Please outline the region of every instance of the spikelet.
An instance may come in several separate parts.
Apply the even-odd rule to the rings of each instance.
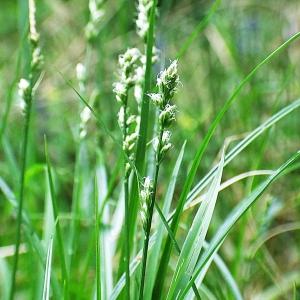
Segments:
[[[153,144],[154,150],[158,155],[160,161],[163,156],[171,147],[170,138],[171,134],[170,131],[163,130],[168,127],[175,121],[176,117],[176,105],[172,105],[171,102],[175,93],[176,93],[179,82],[178,70],[177,65],[177,59],[171,63],[169,67],[160,73],[157,79],[158,92],[149,94],[150,99],[155,106],[159,109],[159,120],[160,130],[162,130],[161,138],[157,137],[153,138]]]

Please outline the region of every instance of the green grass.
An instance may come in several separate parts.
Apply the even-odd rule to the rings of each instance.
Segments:
[[[269,1],[172,1],[140,1],[140,5],[150,2],[145,16],[135,1],[77,0],[37,1],[35,13],[32,0],[15,2],[4,0],[0,12],[0,36],[4,43],[0,50],[1,97],[0,117],[0,299],[264,299],[299,299],[299,228],[300,206],[299,173],[299,122],[300,95],[298,53],[299,37],[297,1],[279,2]],[[167,73],[161,73],[177,58],[180,82],[173,98],[171,81],[161,81]],[[176,104],[176,121],[170,126],[162,121],[169,104]],[[136,18],[146,21],[144,36],[137,34]],[[135,47],[142,54],[132,58],[127,50]],[[29,85],[22,81],[23,94],[18,95],[20,78],[25,78]],[[124,85],[125,92],[116,89],[115,81]],[[116,115],[121,106],[124,110],[124,118]],[[145,186],[145,177],[149,177],[153,185]],[[20,110],[22,96],[26,109]],[[135,127],[136,117],[140,117],[139,127]],[[163,100],[154,97],[153,93],[161,95]]]

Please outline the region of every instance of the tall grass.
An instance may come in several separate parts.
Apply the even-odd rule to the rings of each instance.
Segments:
[[[162,5],[156,0],[140,0],[131,6],[125,1],[91,0],[78,4],[78,29],[82,30],[81,52],[70,66],[63,65],[55,75],[59,82],[58,91],[48,90],[48,75],[52,57],[47,40],[47,17],[42,13],[45,4],[29,0],[18,3],[22,15],[28,26],[25,38],[21,37],[13,83],[8,87],[0,130],[4,161],[1,165],[5,171],[0,173],[1,204],[4,223],[15,223],[16,233],[8,231],[0,247],[0,283],[5,277],[1,299],[230,299],[297,297],[298,272],[275,264],[277,257],[267,245],[270,239],[299,230],[298,221],[272,227],[282,206],[294,218],[299,217],[299,187],[296,178],[299,171],[299,144],[294,138],[300,99],[291,100],[300,90],[293,86],[294,93],[283,93],[285,82],[276,96],[276,108],[264,111],[264,121],[253,115],[242,118],[244,106],[249,107],[247,92],[259,95],[261,86],[256,80],[263,71],[278,63],[300,36],[299,31],[277,45],[271,53],[252,60],[246,71],[241,68],[225,36],[222,15],[227,7],[215,0],[184,35],[183,40],[169,56],[168,31],[172,29],[162,23],[173,11],[183,14],[193,2],[186,1],[186,6],[169,1]],[[193,124],[184,114],[184,103],[197,111],[189,97],[204,98],[198,91],[198,85],[209,90],[214,87],[200,83],[209,80],[211,74],[207,74],[190,88],[189,81],[193,81],[192,73],[206,67],[198,64],[196,50],[208,45],[197,45],[200,36],[210,35],[212,26],[217,31],[206,39],[229,49],[217,53],[234,79],[234,87],[229,83],[225,94],[211,112],[209,102],[203,104],[205,117],[188,133]],[[57,103],[39,107],[45,93],[60,95],[60,89],[73,100],[67,109]],[[17,99],[24,109],[18,117],[23,121],[16,139],[11,127],[15,89],[20,93]],[[248,278],[260,268],[267,272],[260,275],[261,284],[249,291],[241,279],[241,274]],[[288,133],[284,133],[288,145],[283,153],[273,149],[285,141],[271,132],[280,132],[281,125]],[[71,2],[47,3],[51,8],[69,14],[64,9],[71,7]],[[60,127],[65,115],[72,134]],[[227,128],[231,117],[239,115],[234,128]],[[286,243],[285,250],[294,259],[294,248]],[[15,153],[19,140],[22,146],[19,161]],[[225,83],[214,69],[212,79]],[[119,30],[122,23],[121,35],[111,39],[111,33]],[[264,150],[269,152],[271,162],[262,158]],[[249,124],[247,135],[237,135]],[[55,119],[46,113],[53,110],[59,118]],[[236,66],[227,66],[230,55]],[[41,46],[47,63],[42,65]],[[231,129],[235,135],[226,138],[227,130]],[[80,17],[82,9],[87,14],[87,20]],[[40,151],[40,135],[45,137]],[[297,203],[291,208],[284,201]],[[214,56],[210,52],[205,59],[210,59]],[[287,216],[282,213],[279,223]],[[189,60],[196,65],[188,65]]]

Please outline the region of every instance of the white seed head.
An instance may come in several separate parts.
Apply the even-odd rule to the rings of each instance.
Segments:
[[[137,33],[140,37],[144,39],[146,38],[149,27],[149,19],[150,11],[153,5],[153,0],[140,0],[138,1],[137,10],[138,12],[136,21]]]
[[[160,73],[157,79],[157,85],[159,89],[160,92],[164,94],[164,98],[165,98],[167,102],[169,102],[173,96],[177,89],[177,87],[179,83],[178,69],[178,65],[177,60],[174,60],[169,67]]]
[[[96,37],[99,33],[100,28],[99,23],[102,21],[105,14],[105,10],[102,7],[102,6],[104,2],[103,0],[90,0],[89,3],[90,19],[87,25],[86,24],[85,32],[87,39],[92,39]]]
[[[86,70],[85,66],[81,63],[78,63],[76,66],[76,76],[78,81],[80,82],[84,82],[86,79]]]
[[[142,66],[140,66],[136,68],[135,71],[135,79],[136,83],[142,83],[144,79],[145,72],[145,68]]]
[[[79,137],[80,139],[84,139],[85,138],[87,134],[87,130],[85,128],[81,128],[80,131]]]
[[[117,82],[113,84],[113,91],[116,95],[116,98],[118,102],[122,102],[123,101],[122,99],[125,94],[126,96],[127,90],[127,86],[122,82]]]
[[[160,112],[159,119],[161,123],[164,126],[169,126],[172,122],[176,120],[176,105],[173,105],[167,104],[164,109]]]
[[[153,148],[155,152],[158,152],[159,142],[159,138],[157,137],[155,137],[152,142]]]
[[[139,107],[140,105],[142,100],[143,90],[141,85],[140,84],[136,84],[134,87],[134,96],[138,105]]]
[[[36,44],[37,42],[38,44],[39,36],[39,35],[36,28],[36,8],[35,1],[33,0],[29,0],[29,36],[31,41]]]
[[[152,93],[148,95],[154,104],[156,106],[161,107],[163,103],[163,95],[160,93]]]
[[[29,89],[30,85],[29,81],[23,78],[21,78],[18,85],[20,91],[27,91],[25,90]]]
[[[136,48],[129,48],[131,49],[127,49],[127,51],[123,54],[119,55],[119,64],[121,68],[127,68],[132,66],[140,59],[141,55],[140,51]]]
[[[33,49],[31,65],[33,69],[38,68],[42,65],[43,61],[43,55],[42,55],[40,47],[36,47]]]
[[[88,122],[91,117],[91,112],[89,108],[87,107],[85,107],[80,114],[80,118],[82,123],[84,123],[84,124]]]
[[[121,106],[119,111],[118,114],[118,122],[120,127],[122,128],[124,127],[125,117],[125,113],[124,106]]]
[[[171,135],[171,132],[169,131],[163,131],[162,138],[162,142],[164,145],[168,143],[169,143]]]
[[[150,177],[148,176],[144,178],[144,182],[143,184],[144,190],[150,190],[152,186],[152,181]]]
[[[27,80],[23,78],[21,78],[18,85],[18,93],[21,99],[26,102],[30,92],[30,82]]]

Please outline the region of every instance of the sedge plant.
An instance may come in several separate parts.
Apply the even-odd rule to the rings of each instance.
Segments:
[[[268,228],[276,219],[274,211],[263,218],[263,234],[258,230],[254,236],[259,239],[254,248],[246,249],[246,239],[242,239],[235,245],[235,230],[240,234],[249,233],[247,213],[266,200],[266,192],[273,184],[288,177],[289,185],[299,168],[299,151],[280,159],[280,163],[258,170],[248,170],[235,174],[242,166],[241,152],[252,161],[251,147],[268,131],[272,137],[264,147],[262,153],[276,138],[269,129],[280,130],[282,120],[289,121],[300,108],[299,98],[286,104],[270,115],[265,111],[266,120],[250,130],[247,134],[229,140],[241,139],[234,144],[223,143],[215,133],[232,106],[241,97],[244,89],[260,73],[263,67],[277,60],[279,54],[299,38],[299,33],[294,34],[257,64],[245,75],[240,71],[241,81],[218,110],[215,116],[207,115],[203,122],[208,122],[206,131],[197,127],[187,142],[179,139],[176,131],[186,121],[179,105],[190,100],[179,89],[179,73],[183,88],[189,82],[184,71],[185,54],[191,51],[191,59],[196,59],[191,50],[198,36],[204,34],[217,45],[221,44],[222,30],[210,37],[211,31],[207,30],[222,1],[214,1],[207,13],[178,47],[176,57],[166,68],[158,66],[158,52],[165,52],[162,40],[165,33],[157,29],[157,19],[163,17],[162,7],[174,8],[172,1],[162,4],[155,0],[138,0],[135,4],[132,23],[138,36],[138,44],[119,45],[119,41],[131,41],[131,32],[124,28],[125,39],[109,35],[118,19],[118,13],[130,12],[127,1],[88,0],[88,21],[84,20],[84,49],[76,58],[76,86],[69,79],[61,83],[74,92],[73,96],[80,100],[76,124],[70,123],[74,139],[67,140],[68,132],[60,129],[58,133],[64,143],[56,143],[54,134],[47,135],[42,163],[33,165],[28,171],[28,153],[31,115],[38,81],[43,69],[39,34],[36,27],[36,10],[34,0],[28,0],[29,72],[19,82],[19,95],[22,101],[24,124],[18,193],[0,173],[0,188],[8,205],[17,211],[17,231],[13,241],[15,248],[12,255],[10,249],[0,247],[0,279],[6,268],[11,272],[11,279],[5,278],[4,284],[0,281],[0,290],[7,281],[10,285],[9,294],[5,291],[4,299],[30,298],[37,299],[146,299],[248,299],[247,290],[238,276],[243,264],[257,268],[256,262],[245,262],[248,252],[253,261],[259,248],[264,248],[261,253],[270,259],[270,251],[261,245],[273,237],[274,232]],[[271,276],[264,281],[271,286],[256,293],[256,298],[269,299],[273,294],[279,299],[285,293],[278,288],[284,285],[284,291],[292,290],[295,299],[298,273],[273,275],[268,269],[278,273],[278,266],[266,259],[263,266]],[[45,175],[46,189],[43,213],[36,214],[30,201],[35,195],[32,186],[36,185],[39,194],[44,185],[33,183],[37,175]],[[6,142],[4,154],[8,165],[13,165],[14,157],[6,131],[1,129],[1,139]],[[283,193],[290,204],[298,196],[299,189],[288,185]],[[242,181],[255,176],[260,183],[243,192]],[[66,155],[69,160],[61,160],[58,156],[64,144],[70,143],[72,155]],[[116,72],[107,64],[109,47],[113,48],[112,55],[118,63]],[[296,222],[279,229],[276,234],[298,230],[300,225]],[[210,156],[204,156],[210,145],[211,153],[222,148],[209,167]],[[244,255],[236,259],[228,254],[228,250],[236,249]],[[108,73],[100,73],[94,61],[101,62],[101,69],[110,68]],[[28,270],[19,261],[19,255],[26,255]],[[274,199],[277,192],[274,188],[267,196]],[[23,206],[28,185],[28,206]],[[43,269],[42,275],[30,271],[36,268]],[[57,121],[45,118],[51,128]],[[241,230],[237,224],[241,219],[245,222]],[[238,198],[238,202],[225,201],[234,197]],[[250,217],[253,224],[259,214]],[[40,226],[41,215],[46,225]],[[197,94],[197,86],[189,94]],[[296,189],[296,196],[287,188]],[[11,267],[8,260],[11,255],[13,259]],[[221,62],[224,53],[218,52]],[[297,205],[292,212],[297,215]],[[43,119],[42,112],[36,117]],[[109,75],[116,73],[117,79]],[[62,79],[66,76],[62,70]],[[214,145],[209,144],[215,138]]]

